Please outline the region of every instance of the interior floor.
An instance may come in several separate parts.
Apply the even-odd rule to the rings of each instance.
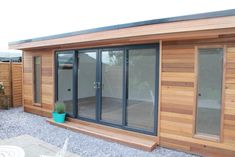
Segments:
[[[137,128],[149,131],[152,131],[154,127],[154,106],[151,102],[135,100],[130,100],[128,101],[127,114],[127,125],[132,128]],[[117,98],[103,97],[102,96],[101,116],[101,120],[112,123],[117,124],[122,124],[122,99]],[[79,116],[89,118],[95,119],[96,113],[96,101],[95,97],[89,97],[85,98],[82,98],[78,100],[78,110]]]
[[[216,109],[208,108],[200,107],[202,108],[198,108],[197,125],[196,130],[197,128],[196,132],[200,134],[207,134],[212,135],[219,136],[220,132],[220,117],[221,111],[220,109]]]
[[[132,128],[137,128],[149,131],[153,131],[154,121],[154,105],[150,102],[145,101],[129,100],[127,110],[127,125]],[[220,131],[220,125],[217,124],[220,118],[220,109],[200,108],[199,107],[198,112],[199,116],[197,116],[197,124],[196,131],[198,134],[202,134],[219,135]],[[101,120],[112,123],[122,125],[122,99],[106,97],[102,97],[102,103]],[[96,96],[78,99],[78,112],[79,116],[91,119],[96,119]],[[72,112],[72,105],[71,101],[66,101],[66,108],[67,112]]]

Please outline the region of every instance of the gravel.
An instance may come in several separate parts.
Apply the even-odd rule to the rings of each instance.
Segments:
[[[81,156],[82,157],[142,157],[196,157],[196,156],[182,152],[177,151],[159,147],[151,152],[147,152],[121,145],[117,143],[108,142],[103,140],[68,130],[48,124],[45,117],[42,117],[28,113],[23,112],[22,108],[16,108],[8,110],[0,110],[0,139],[4,139],[18,136],[27,134],[34,137],[38,138],[53,145],[60,147],[62,147],[66,137],[70,137],[69,142],[68,150]]]

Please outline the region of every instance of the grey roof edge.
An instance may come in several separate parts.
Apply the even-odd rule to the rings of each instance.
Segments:
[[[211,12],[203,13],[188,15],[172,17],[159,19],[155,19],[151,20],[143,21],[129,23],[114,25],[101,27],[88,29],[79,31],[65,33],[47,36],[29,39],[16,41],[10,42],[7,44],[12,45],[27,43],[31,42],[47,40],[61,38],[79,35],[85,34],[98,32],[105,31],[120,29],[132,27],[148,25],[164,23],[176,22],[181,21],[195,20],[200,19],[204,19],[229,16],[234,16],[235,14],[235,9],[230,9],[228,10],[217,11]]]

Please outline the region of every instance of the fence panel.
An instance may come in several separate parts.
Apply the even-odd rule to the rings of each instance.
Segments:
[[[12,101],[13,107],[17,107],[22,105],[22,63],[12,63],[11,67],[13,68],[11,69],[12,75]]]
[[[1,102],[0,106],[3,106],[3,108],[8,108],[5,106],[13,107],[17,107],[22,105],[22,63],[18,63],[12,62],[14,63],[6,62],[0,62],[0,82],[3,82],[4,86],[4,94],[1,94],[0,100],[1,99],[0,104]],[[4,105],[3,103],[4,101]]]

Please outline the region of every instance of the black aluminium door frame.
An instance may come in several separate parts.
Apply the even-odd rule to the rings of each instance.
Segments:
[[[76,65],[77,67],[76,75],[76,79],[75,80],[77,84],[78,80],[78,76],[79,62],[80,58],[79,60],[79,54],[91,52],[96,52],[96,76],[95,78],[97,83],[99,80],[99,76],[98,72],[99,66],[99,58],[98,60],[99,53],[99,49],[94,49],[90,48],[92,49],[84,49],[76,50],[76,56],[78,59],[78,61]],[[98,123],[99,109],[99,90],[97,87],[95,92],[96,94],[96,115],[95,117],[97,118],[93,119],[85,117],[79,116],[78,112],[77,113],[75,116],[76,118],[87,121],[94,122]],[[77,101],[78,90],[78,86],[80,85],[76,84],[76,92],[77,90],[76,97],[76,110],[78,111],[78,105],[79,105]]]
[[[101,84],[99,94],[99,115],[98,119],[100,123],[103,123],[109,125],[117,126],[117,127],[121,125],[113,123],[106,121],[105,121],[101,119],[102,109],[102,87],[103,89],[102,74],[103,69],[102,66],[102,52],[107,51],[122,51],[123,55],[123,73],[124,71],[124,63],[125,49],[122,47],[109,47],[107,48],[103,48],[99,49],[99,72],[98,70],[99,76],[99,80]],[[124,74],[122,80],[123,81],[122,84],[122,88],[124,87],[124,83],[123,85],[124,79]],[[122,100],[124,100],[123,91],[122,89]],[[122,106],[122,112],[124,109],[122,104]],[[123,122],[123,116],[122,118],[122,124]]]
[[[125,118],[125,124],[127,124],[127,111],[128,87],[128,82],[129,76],[128,78],[129,70],[128,72],[129,66],[129,50],[138,49],[143,49],[154,48],[156,51],[156,57],[155,62],[156,60],[155,67],[155,83],[154,81],[155,85],[154,90],[155,90],[154,99],[154,130],[152,130],[152,132],[140,129],[128,127],[129,126],[125,125],[125,129],[129,130],[143,133],[153,135],[157,135],[158,117],[158,103],[159,97],[158,99],[159,87],[159,67],[160,59],[159,55],[160,55],[159,47],[159,43],[157,43],[155,44],[138,45],[134,45],[126,46],[125,51],[125,62],[126,60],[125,67],[125,104],[124,102],[125,109],[124,114]]]
[[[117,124],[105,121],[103,121],[100,119],[97,121],[101,124],[121,128],[127,130],[138,132],[151,135],[157,135],[158,115],[158,95],[159,75],[159,43],[154,44],[136,45],[123,46],[115,47],[102,48],[98,51],[102,54],[102,51],[115,50],[123,50],[124,55],[123,68],[123,90],[123,95],[122,116],[122,125]],[[147,49],[150,48],[154,48],[156,51],[156,56],[155,75],[155,93],[154,98],[155,96],[154,105],[154,130],[150,131],[137,128],[132,128],[127,126],[127,104],[128,84],[128,51],[132,49]],[[103,66],[99,65],[101,67],[99,71],[100,75],[102,75],[102,67]],[[101,111],[101,106],[102,104],[101,99],[99,104],[100,104],[99,108]],[[100,77],[100,81],[102,81],[102,77]],[[100,95],[100,100],[102,97],[102,95]],[[99,63],[102,64],[100,59],[100,60]],[[100,57],[101,59],[101,54],[100,54],[99,59]],[[102,92],[99,93],[102,94]],[[101,112],[98,113],[101,114]]]
[[[97,123],[115,127],[120,128],[127,130],[138,132],[151,135],[157,135],[158,117],[158,107],[159,79],[159,67],[160,59],[159,54],[160,56],[159,49],[159,43],[156,43],[152,44],[130,45],[124,46],[104,47],[98,48],[82,49],[70,50],[56,51],[55,64],[55,79],[56,83],[55,88],[55,101],[59,100],[58,99],[58,63],[58,54],[62,53],[63,54],[67,52],[65,51],[73,51],[74,58],[73,75],[73,87],[75,87],[73,90],[73,107],[75,111],[73,111],[73,115],[69,115],[69,116],[83,120]],[[96,118],[95,120],[79,116],[78,113],[77,97],[78,91],[78,86],[77,81],[78,77],[79,55],[80,53],[91,52],[96,52],[96,60],[97,58],[96,66],[96,81],[101,83],[102,85],[102,63],[101,59],[102,55],[101,52],[106,50],[123,50],[123,86],[122,95],[123,93],[122,108],[122,125],[110,123],[110,122],[101,121],[102,90],[102,86],[98,89],[97,87],[96,92]],[[156,50],[156,54],[155,77],[155,86],[154,113],[154,130],[150,131],[145,130],[141,129],[133,128],[127,126],[127,104],[128,82],[128,54],[130,49],[146,49],[148,48],[155,48]]]
[[[73,91],[72,95],[73,109],[73,115],[67,113],[67,115],[73,118],[76,118],[77,109],[75,103],[76,105],[75,101],[76,103],[75,95],[77,92],[75,87],[74,89],[74,85],[76,82],[75,83],[76,77],[76,72],[75,74],[76,67],[74,66],[77,61],[76,56],[76,50],[63,50],[59,51],[55,51],[54,57],[55,69],[55,75],[54,79],[55,83],[55,96],[54,98],[56,103],[58,100],[58,67],[59,63],[58,56],[60,54],[73,54],[73,75],[72,73],[73,77],[72,81],[73,87],[72,85],[73,90],[71,91]]]

